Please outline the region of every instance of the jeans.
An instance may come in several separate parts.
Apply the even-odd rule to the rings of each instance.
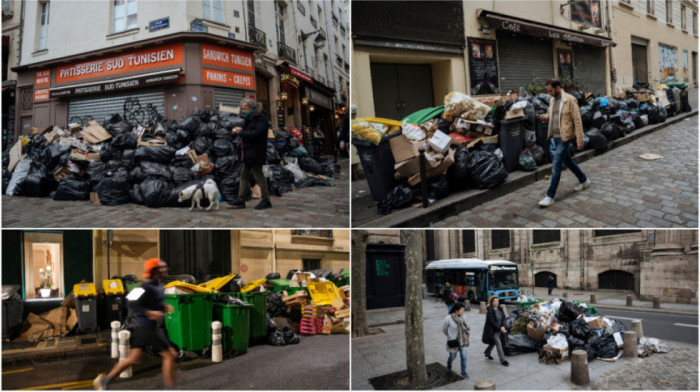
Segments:
[[[260,187],[261,191],[261,200],[269,200],[269,194],[266,180],[262,169],[262,165],[255,165],[243,164],[241,169],[238,199],[244,202],[246,201],[246,197],[249,187],[249,174],[251,170],[256,182]]]
[[[551,295],[553,288],[553,286],[548,286],[548,295]]]
[[[450,311],[453,306],[453,304],[448,304],[446,305],[449,313],[449,311]]]
[[[584,183],[588,179],[573,159],[569,150],[569,145],[573,139],[566,142],[562,142],[561,138],[551,138],[549,146],[550,152],[550,158],[552,162],[552,174],[550,186],[546,193],[547,196],[554,198],[560,180],[561,172],[564,166],[568,167],[578,179],[580,183]]]
[[[466,347],[460,347],[458,351],[460,355],[461,365],[461,375],[466,375],[467,359],[467,351]],[[448,370],[451,370],[453,360],[457,357],[457,352],[449,352],[449,358],[448,356],[447,366]]]
[[[506,360],[501,341],[500,336],[500,331],[496,331],[494,334],[493,340],[494,338],[495,343],[490,344],[485,351],[486,356],[487,355],[491,355],[490,354],[494,346],[496,346],[500,362],[504,362]]]

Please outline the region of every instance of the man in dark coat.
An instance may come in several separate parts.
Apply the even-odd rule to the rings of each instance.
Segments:
[[[503,349],[505,335],[507,332],[504,326],[506,317],[503,311],[499,306],[499,299],[495,296],[489,297],[486,320],[482,336],[482,342],[488,346],[484,353],[485,357],[492,360],[491,352],[495,345],[502,365],[508,366]]]
[[[260,186],[262,201],[254,208],[258,210],[272,207],[269,198],[269,194],[265,177],[262,168],[266,160],[267,145],[268,123],[267,114],[262,105],[249,98],[241,100],[240,109],[241,114],[245,120],[243,128],[238,127],[233,129],[232,133],[240,135],[242,143],[242,165],[240,177],[239,192],[237,200],[228,203],[237,208],[245,208],[245,203],[246,197],[249,187],[249,175],[252,170],[255,181]]]

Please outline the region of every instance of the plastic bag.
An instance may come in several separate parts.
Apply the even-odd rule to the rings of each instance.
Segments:
[[[576,306],[570,301],[564,300],[561,304],[559,308],[557,318],[562,321],[569,323],[576,319],[580,315],[583,313],[580,308]]]
[[[294,182],[299,182],[303,181],[306,177],[306,175],[302,169],[295,163],[290,163],[285,166],[285,170],[286,169],[291,172],[294,176]]]
[[[216,128],[212,134],[212,136],[216,139],[222,139],[233,140],[233,136],[231,132],[225,128]]]
[[[592,119],[589,125],[591,127],[600,129],[606,121],[605,115],[601,112],[596,110],[593,114]]]
[[[164,163],[166,164],[170,162],[175,153],[176,149],[170,146],[160,146],[158,147],[141,147],[137,148],[134,154],[134,158],[136,163],[138,164],[143,161],[151,162]]]
[[[31,166],[31,161],[27,159],[23,159],[18,162],[15,167],[13,172],[12,177],[7,187],[6,194],[10,196],[19,195],[18,191],[17,186],[29,173]]]
[[[532,155],[535,160],[535,161],[538,166],[541,165],[545,164],[545,152],[543,148],[539,145],[535,144],[529,147],[529,148]]]
[[[24,177],[22,181],[17,183],[17,188],[15,191],[15,195],[34,197],[47,197],[55,187],[52,176],[46,174],[43,166],[36,163],[31,163],[28,174]]]
[[[160,163],[148,162],[141,162],[138,168],[140,168],[142,175],[142,179],[148,177],[160,177],[166,181],[170,181],[171,175],[169,168],[165,165]],[[140,183],[140,180],[136,181]]]
[[[384,199],[379,202],[377,206],[378,215],[384,215],[389,214],[392,210],[400,208],[410,203],[411,200],[418,194],[418,190],[409,186],[407,182],[402,182],[386,195]]]
[[[118,134],[112,139],[111,143],[114,147],[122,150],[127,149],[136,149],[138,141],[138,135],[132,132],[126,132],[124,133]]]
[[[99,183],[97,192],[101,204],[105,205],[114,206],[121,205],[129,203],[130,199],[129,191],[131,187],[126,169],[120,168],[116,172],[105,178]]]
[[[551,336],[547,341],[547,345],[557,349],[564,349],[568,348],[568,344],[566,336],[560,332],[556,335]]]
[[[594,111],[588,106],[583,106],[579,108],[580,112],[580,116],[584,127],[591,127],[593,121]]]
[[[219,120],[219,125],[225,128],[230,131],[234,129],[232,128],[239,127],[243,127],[245,123],[245,121],[243,118],[231,116],[226,116],[228,117],[222,117],[220,121]]]
[[[428,189],[428,198],[431,200],[437,200],[446,197],[450,194],[450,190],[448,185],[447,176],[443,175],[436,179],[429,182]]]
[[[469,154],[465,146],[458,146],[454,155],[454,163],[447,169],[447,180],[449,187],[452,191],[462,190],[466,188],[470,180],[468,165],[468,156]]]
[[[296,344],[300,343],[300,338],[298,334],[296,334],[292,328],[288,326],[286,326],[282,329],[282,333],[284,337],[285,343],[286,344]]]
[[[299,160],[299,165],[303,171],[312,173],[313,174],[324,174],[323,168],[319,162],[312,158],[308,157],[300,157]]]
[[[301,188],[305,188],[315,186],[331,186],[332,184],[327,181],[314,177],[310,177],[300,182],[295,184],[296,187]]]
[[[536,134],[534,130],[525,130],[524,137],[525,147],[530,147],[536,144]]]
[[[661,123],[665,122],[668,116],[668,112],[663,106],[659,106],[659,123]]]
[[[405,122],[404,121],[401,128],[402,130],[402,134],[411,140],[416,141],[420,141],[426,139],[426,134],[419,126]]]
[[[605,136],[608,141],[612,141],[617,139],[621,136],[620,133],[620,127],[616,124],[610,122],[606,122],[600,130],[603,135]]]
[[[528,335],[524,334],[513,335],[507,334],[505,344],[503,348],[505,354],[510,356],[528,353],[536,351],[536,345],[534,339],[530,338]]]
[[[47,168],[51,169],[56,167],[62,160],[62,156],[70,152],[72,146],[51,145],[43,151],[43,157],[42,162]]]
[[[170,173],[170,177],[174,185],[178,186],[182,184],[196,179],[196,174],[186,167],[182,167],[170,166],[169,169]]]
[[[193,143],[192,147],[198,155],[201,155],[209,152],[210,146],[209,140],[205,137],[201,136],[195,139]]]
[[[169,206],[170,192],[173,187],[169,182],[159,178],[151,177],[153,178],[146,178],[139,186],[139,191],[143,204],[149,207],[162,207]]]
[[[280,165],[270,165],[269,169],[271,173],[268,179],[269,189],[278,196],[280,196],[284,193],[292,191],[295,180],[294,174],[290,171]]]
[[[89,182],[74,178],[67,178],[60,182],[57,189],[52,196],[53,200],[90,200],[90,195],[91,187]]]
[[[591,332],[591,328],[588,324],[583,318],[580,318],[575,320],[570,323],[570,334],[581,339],[585,340]]]
[[[585,339],[581,339],[572,335],[567,336],[567,341],[568,345],[571,349],[571,350],[584,348],[584,347],[586,343]]]
[[[589,139],[589,145],[597,152],[601,153],[607,151],[608,147],[608,141],[606,137],[601,133],[599,129],[595,128],[591,128],[584,133]]]
[[[202,122],[199,118],[193,115],[182,120],[177,124],[179,128],[183,129],[191,133],[196,131],[199,127]]]
[[[106,131],[115,136],[132,131],[133,127],[130,123],[124,120],[122,120],[115,123],[112,123],[106,126],[105,129]]]
[[[240,174],[242,166],[241,164],[237,164],[232,167],[227,176],[220,180],[217,184],[218,185],[222,200],[228,202],[236,200],[238,196],[239,187],[240,179]]]
[[[530,150],[526,148],[526,149],[522,151],[519,157],[519,166],[522,170],[527,171],[537,171],[537,164]]]
[[[479,189],[487,189],[492,188],[504,182],[508,174],[502,162],[497,158],[495,154],[483,151],[472,151],[468,157],[468,167],[472,183]]]
[[[281,159],[277,150],[273,144],[268,142],[267,146],[266,159],[266,163],[271,164],[279,164]]]
[[[235,147],[232,141],[227,139],[217,139],[213,144],[211,148],[209,153],[214,160],[219,157],[222,157],[232,155],[234,152]]]

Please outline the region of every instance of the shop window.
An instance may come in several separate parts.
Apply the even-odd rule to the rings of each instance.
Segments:
[[[476,252],[476,247],[475,230],[461,230],[462,234],[462,253],[472,253]]]
[[[27,299],[40,298],[62,298],[65,294],[65,289],[63,286],[63,238],[62,234],[45,233],[36,233],[28,232],[24,234],[24,257],[25,295]]]
[[[39,33],[38,35],[39,37],[37,50],[42,50],[47,49],[48,28],[49,20],[49,2],[40,2],[39,4],[40,14]]]
[[[223,4],[222,0],[203,0],[203,17],[204,19],[220,23],[224,23],[223,10]]]
[[[561,239],[560,230],[533,230],[533,245],[535,244],[550,243],[554,242],[559,243]]]
[[[594,237],[600,237],[616,235],[627,234],[635,233],[639,233],[642,231],[640,230],[608,230],[604,229],[602,230],[594,230]]]
[[[666,0],[665,5],[666,22],[668,23],[672,23],[673,21],[672,15],[673,11],[673,9],[672,0]]]
[[[303,266],[302,265],[303,271],[309,271],[319,269],[321,269],[321,259],[304,259],[302,260]]]
[[[137,0],[113,0],[113,13],[114,17],[113,24],[113,32],[116,33],[132,29],[137,28]]]
[[[491,230],[491,248],[495,249],[510,248],[510,234],[509,230]]]

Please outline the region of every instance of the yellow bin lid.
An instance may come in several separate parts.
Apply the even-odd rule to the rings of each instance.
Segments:
[[[249,292],[253,290],[259,286],[265,283],[267,280],[266,278],[262,278],[245,284],[241,289],[241,293],[245,293]]]
[[[115,295],[124,294],[124,288],[121,279],[112,279],[110,280],[103,280],[103,287],[105,294],[110,295]]]
[[[213,279],[207,282],[199,284],[199,287],[207,288],[214,292],[218,291],[235,277],[235,274],[231,274],[229,275]]]
[[[165,285],[165,288],[178,287],[189,289],[196,293],[212,293],[213,291],[209,288],[183,282],[179,281],[174,281]]]
[[[73,288],[74,295],[77,297],[80,296],[87,296],[91,295],[96,296],[97,292],[95,287],[93,283],[80,283],[74,285]]]

